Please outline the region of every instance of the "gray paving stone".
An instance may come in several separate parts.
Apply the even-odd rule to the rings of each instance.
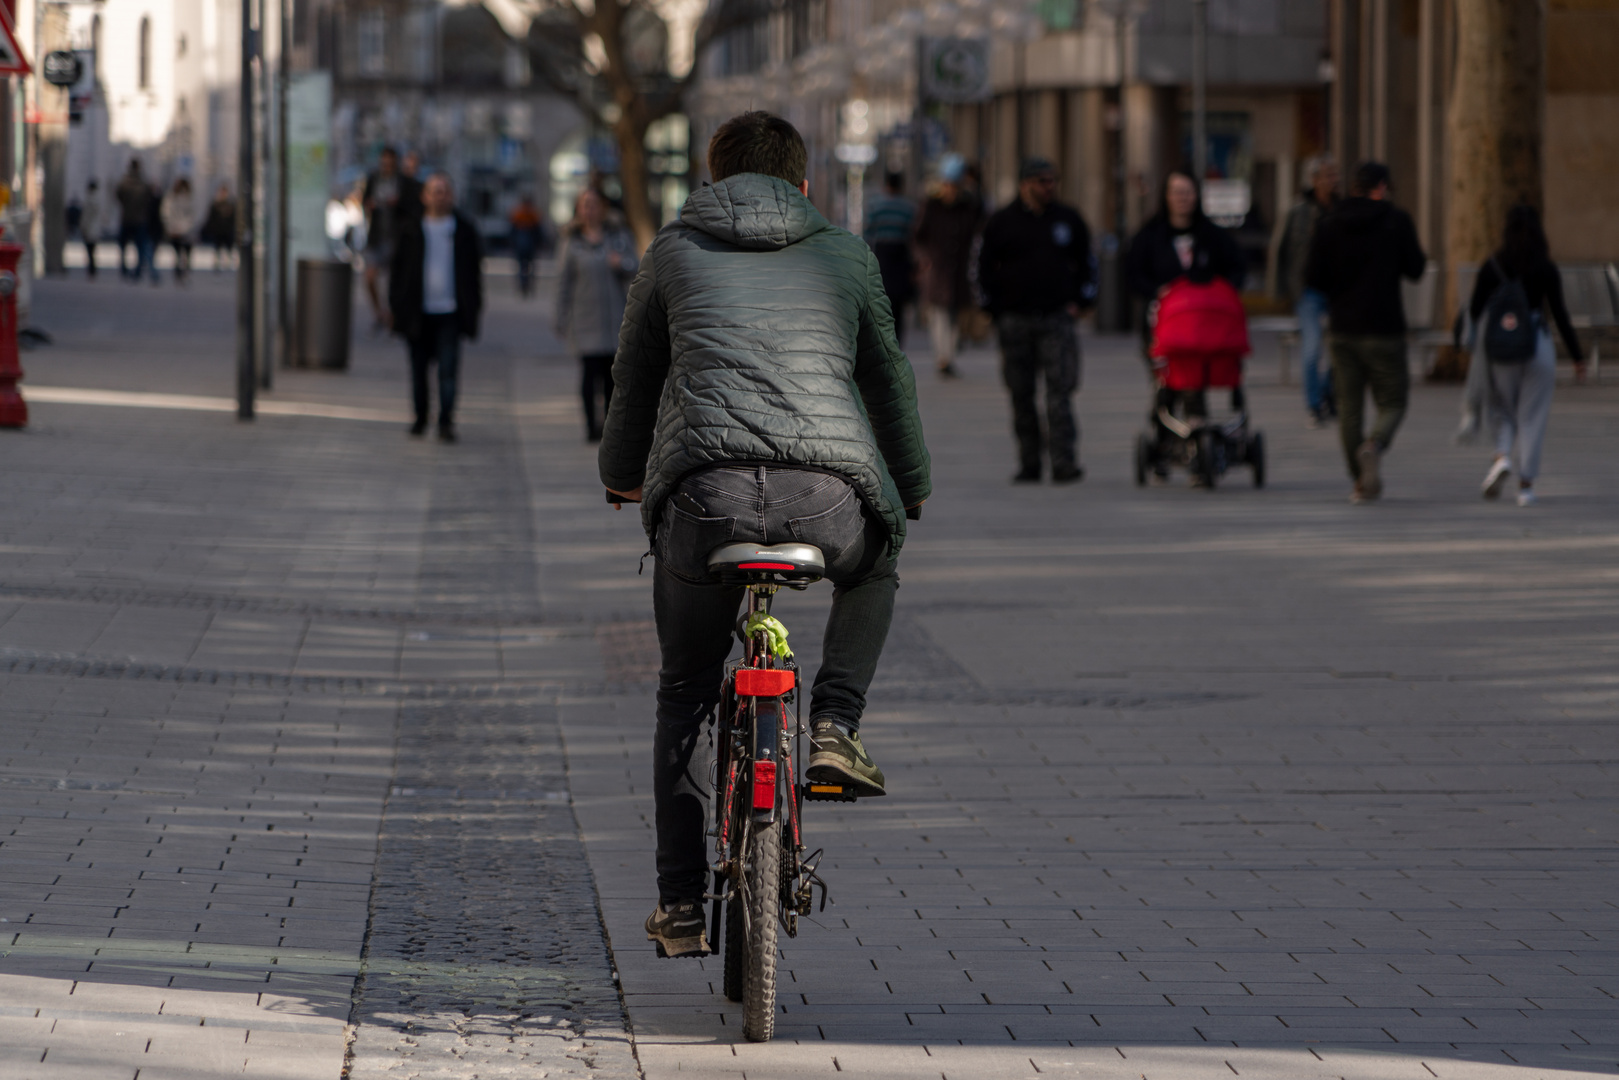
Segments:
[[[204,416],[49,405],[9,459],[0,494],[25,514],[0,521],[0,724],[20,734],[0,754],[0,917],[36,920],[0,926],[0,1019],[75,1013],[86,1033],[142,1023],[228,1027],[244,1040],[246,1075],[334,1077],[341,1063],[417,1076],[457,1075],[472,1054],[497,1073],[634,1070],[609,973],[622,979],[644,1075],[1097,1076],[1571,1077],[1619,1072],[1612,804],[1608,554],[1616,499],[1601,466],[1615,390],[1559,391],[1542,506],[1533,518],[1475,500],[1477,458],[1446,443],[1454,392],[1419,386],[1378,507],[1349,508],[1330,434],[1298,429],[1294,396],[1256,378],[1250,394],[1276,459],[1268,491],[1130,487],[1126,455],[1142,402],[1129,344],[1088,340],[1091,380],[1081,399],[1091,476],[1065,492],[1008,488],[1004,404],[986,351],[964,357],[965,381],[921,386],[939,486],[906,551],[899,613],[865,731],[893,781],[889,799],[812,813],[837,904],[783,946],[784,1006],[777,1043],[740,1044],[737,1008],[717,995],[717,964],[659,965],[636,933],[650,901],[647,744],[655,658],[635,515],[604,513],[573,409],[573,361],[534,353],[533,314],[497,297],[488,341],[469,353],[466,438],[451,454],[382,426],[267,417],[251,427]],[[112,367],[93,338],[64,334],[49,361],[64,382],[229,387],[193,346],[229,334],[228,302],[192,321],[191,342]],[[398,348],[364,341],[343,381],[280,372],[281,392],[399,408]],[[40,1046],[49,1079],[133,1074],[110,1041],[90,1035]],[[818,662],[823,589],[784,599],[807,668]],[[410,784],[393,775],[395,731],[425,737]],[[209,1075],[179,1053],[142,1066],[141,1079]],[[541,858],[476,857],[512,847],[506,835],[542,836]],[[32,1051],[27,1030],[0,1026],[0,1063]],[[615,965],[591,942],[593,878]],[[358,1012],[351,993],[369,920],[372,961]],[[490,746],[552,746],[501,761]]]
[[[1616,698],[1596,685],[1598,627],[1574,597],[1612,591],[1563,554],[1604,543],[1614,500],[1572,453],[1562,461],[1569,495],[1556,519],[1522,523],[1471,501],[1471,458],[1444,445],[1450,393],[1422,391],[1392,462],[1404,490],[1369,517],[1346,507],[1330,437],[1274,428],[1284,478],[1263,494],[1226,487],[1208,499],[1128,487],[1125,456],[1141,390],[1128,360],[1111,346],[1096,346],[1086,408],[1094,473],[1074,496],[1004,488],[1004,409],[986,356],[970,353],[966,385],[922,388],[941,486],[907,547],[896,629],[872,695],[865,738],[895,781],[886,801],[812,811],[811,836],[825,845],[836,907],[781,950],[805,997],[785,1014],[834,1036],[851,1008],[915,989],[949,1002],[960,970],[1059,1011],[1067,999],[1123,1033],[1112,1065],[1088,1064],[1089,1076],[1482,1076],[1461,1039],[1500,1031],[1491,1071],[1520,1076],[1504,1051],[1567,1054],[1575,1002],[1606,1000],[1599,968],[1580,969],[1581,949],[1606,961],[1614,912],[1603,904],[1611,798],[1601,750]],[[726,1045],[747,1063],[723,1002],[685,1012],[674,1005],[683,971],[696,1001],[712,993],[712,976],[693,967],[666,974],[632,956],[650,882],[645,749],[651,704],[644,693],[564,703],[573,788],[615,940],[631,940],[619,963],[648,1076],[720,1067]],[[589,493],[557,482],[535,496],[542,584],[552,606],[623,610],[626,598],[599,590],[628,568],[612,548],[634,524],[589,516]],[[1509,551],[1534,613],[1506,606],[1497,557]],[[534,461],[570,456],[562,433],[541,425],[527,432]],[[782,604],[789,626],[811,626],[824,607],[811,593]],[[1013,1061],[985,1042],[969,1076],[1012,1075]],[[1255,410],[1292,416],[1293,400],[1261,384]],[[956,1031],[1011,1047],[983,1015]],[[1013,698],[1030,683],[1066,695],[1058,705]],[[1571,448],[1593,430],[1580,413],[1562,429]],[[1198,1029],[1238,1045],[1213,1059]],[[1069,1032],[1074,1020],[1054,1011],[1040,1035]],[[904,1039],[879,1022],[867,1024],[861,1040]],[[1563,705],[1588,689],[1595,697],[1571,714]]]

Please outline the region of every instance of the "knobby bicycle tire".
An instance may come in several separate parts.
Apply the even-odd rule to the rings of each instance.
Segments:
[[[749,833],[743,870],[747,883],[744,898],[747,910],[743,1013],[745,1038],[755,1042],[769,1041],[773,1034],[776,1004],[777,946],[780,899],[780,822],[755,826]]]

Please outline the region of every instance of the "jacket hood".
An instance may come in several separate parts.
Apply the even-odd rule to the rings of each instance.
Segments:
[[[1348,231],[1355,233],[1371,232],[1383,224],[1393,210],[1392,205],[1385,200],[1375,200],[1358,196],[1342,200],[1332,212],[1340,220]]]
[[[796,187],[779,178],[755,173],[741,173],[702,187],[692,193],[682,209],[681,222],[734,246],[749,250],[781,250],[831,226]]]

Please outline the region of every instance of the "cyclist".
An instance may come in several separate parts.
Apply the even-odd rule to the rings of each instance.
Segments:
[[[905,519],[930,495],[929,462],[917,409],[913,372],[897,341],[876,258],[860,238],[830,224],[807,199],[807,150],[796,128],[778,116],[756,111],[735,116],[717,128],[706,154],[713,182],[698,189],[653,241],[631,286],[613,370],[615,388],[599,451],[600,478],[612,494],[638,502],[655,553],[654,610],[662,657],[654,743],[658,903],[646,931],[670,957],[708,952],[701,906],[707,883],[704,795],[691,761],[703,723],[716,709],[744,589],[710,583],[705,558],[723,542],[802,542],[820,547],[834,588],[821,665],[810,692],[811,753],[805,777],[849,786],[868,796],[884,795],[884,776],[860,743],[858,724],[892,616]]]

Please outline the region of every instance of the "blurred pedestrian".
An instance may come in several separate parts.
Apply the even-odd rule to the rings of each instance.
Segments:
[[[1564,302],[1560,272],[1550,258],[1548,243],[1538,214],[1532,206],[1518,204],[1507,215],[1501,246],[1479,270],[1468,308],[1474,337],[1472,363],[1487,365],[1489,414],[1495,433],[1495,457],[1481,487],[1486,500],[1498,498],[1513,469],[1513,451],[1516,443],[1520,506],[1531,506],[1537,501],[1534,490],[1555,384],[1555,349],[1543,313],[1549,311],[1574,362],[1577,379],[1584,376],[1583,354]]]
[[[423,218],[424,204],[422,197],[424,185],[419,177],[420,163],[420,154],[415,150],[407,150],[400,160],[399,170],[400,184],[397,208],[402,214],[418,222]]]
[[[945,378],[959,375],[954,363],[958,342],[957,318],[972,302],[967,278],[972,248],[983,219],[981,204],[961,188],[966,166],[960,155],[948,154],[940,162],[937,190],[925,201],[916,228],[914,239],[920,273],[920,297],[926,318],[937,371]]]
[[[616,216],[609,216],[606,199],[592,187],[583,190],[576,201],[575,216],[566,229],[559,261],[559,278],[555,330],[581,362],[581,387],[588,441],[599,442],[614,388],[611,372],[625,310],[628,285],[639,265],[633,237]],[[596,406],[597,388],[601,388],[602,408],[599,420]]]
[[[368,175],[362,198],[367,217],[367,242],[363,279],[374,317],[374,330],[387,326],[387,313],[383,301],[385,287],[381,280],[392,260],[394,245],[399,228],[406,219],[414,219],[415,213],[404,201],[408,187],[400,173],[398,152],[391,146],[386,146],[380,151],[378,168]]]
[[[509,216],[508,222],[511,247],[517,266],[520,296],[529,297],[533,291],[533,265],[540,249],[543,236],[543,217],[531,194],[524,192]]]
[[[120,209],[120,224],[118,237],[121,275],[128,280],[138,281],[149,268],[156,282],[156,268],[152,264],[152,252],[150,230],[157,225],[151,218],[151,197],[149,185],[144,177],[140,160],[136,157],[130,161],[125,175],[118,185],[115,193]],[[132,269],[129,264],[127,251],[131,246],[135,251],[135,262]]]
[[[903,347],[905,310],[913,299],[915,288],[911,243],[917,217],[917,209],[914,203],[903,195],[903,174],[891,171],[884,174],[881,194],[868,203],[863,224],[864,238],[876,256],[884,290],[892,313],[896,338]]]
[[[236,202],[228,185],[222,182],[217,189],[201,231],[200,239],[213,247],[215,272],[219,273],[234,254],[236,245]]]
[[[1209,219],[1202,209],[1200,186],[1188,172],[1176,170],[1166,176],[1155,215],[1146,222],[1131,241],[1124,261],[1128,287],[1146,302],[1142,331],[1142,354],[1151,369],[1150,347],[1157,302],[1172,283],[1183,277],[1197,284],[1206,284],[1219,276],[1240,291],[1245,277],[1245,265],[1233,235]],[[1188,416],[1207,416],[1205,391],[1187,391],[1183,398]],[[1150,413],[1170,404],[1174,391],[1155,389]],[[1240,412],[1245,406],[1245,393],[1240,385],[1231,389],[1231,408]]]
[[[1406,355],[1406,326],[1399,279],[1420,280],[1427,265],[1411,217],[1390,202],[1390,172],[1385,164],[1369,160],[1356,167],[1351,195],[1319,223],[1307,262],[1305,284],[1328,297],[1333,366],[1338,403],[1340,436],[1349,472],[1354,482],[1350,501],[1362,502],[1379,498],[1382,490],[1381,464],[1407,409],[1410,379]],[[1378,414],[1368,436],[1364,431],[1364,400],[1369,389]]]
[[[1304,276],[1310,245],[1320,220],[1338,205],[1339,167],[1332,155],[1323,153],[1308,159],[1304,170],[1307,183],[1300,200],[1288,214],[1278,255],[1278,284],[1283,294],[1293,305],[1298,322],[1303,391],[1310,426],[1320,428],[1336,415],[1336,404],[1329,370],[1322,369],[1323,325],[1327,312],[1327,300],[1323,294],[1305,284]]]
[[[81,204],[81,211],[79,223],[79,234],[85,248],[87,277],[94,279],[97,275],[96,248],[102,231],[102,206],[98,181],[92,178],[87,184],[84,197]]]
[[[165,237],[162,215],[162,208],[164,193],[160,184],[152,182],[147,185],[147,223],[144,247],[144,258],[150,270],[153,286],[160,285],[161,279],[156,263],[159,244]]]
[[[431,175],[422,189],[423,215],[401,215],[392,250],[388,288],[390,322],[394,331],[406,338],[411,366],[414,418],[409,434],[420,438],[426,431],[430,415],[429,368],[437,364],[439,401],[438,437],[447,443],[458,440],[453,416],[457,395],[461,337],[476,340],[483,301],[481,240],[475,224],[456,210],[452,185],[444,173]]]
[[[165,234],[175,253],[175,283],[183,283],[190,272],[192,246],[192,230],[194,226],[194,207],[190,182],[186,177],[179,177],[174,183],[170,190],[162,199],[159,217]]]
[[[1131,241],[1124,264],[1130,288],[1148,302],[1148,318],[1143,327],[1144,340],[1150,337],[1151,306],[1172,282],[1184,276],[1197,283],[1206,283],[1216,277],[1226,278],[1240,292],[1245,276],[1245,266],[1233,235],[1213,222],[1202,210],[1199,184],[1187,172],[1173,171],[1165,179],[1156,214],[1146,222]]]
[[[1053,482],[1078,482],[1084,475],[1078,459],[1079,432],[1071,400],[1080,383],[1080,357],[1075,320],[1094,298],[1089,229],[1078,211],[1057,201],[1057,173],[1050,160],[1031,157],[1020,169],[1018,198],[993,214],[984,228],[977,275],[987,309],[994,318],[1002,354],[1002,374],[1011,396],[1020,467],[1014,482],[1039,482],[1044,458],[1049,458]],[[1045,424],[1043,429],[1035,397],[1042,377],[1045,385]]]
[[[64,221],[67,238],[72,239],[79,236],[83,210],[83,204],[79,195],[74,194],[69,197],[64,210]]]

